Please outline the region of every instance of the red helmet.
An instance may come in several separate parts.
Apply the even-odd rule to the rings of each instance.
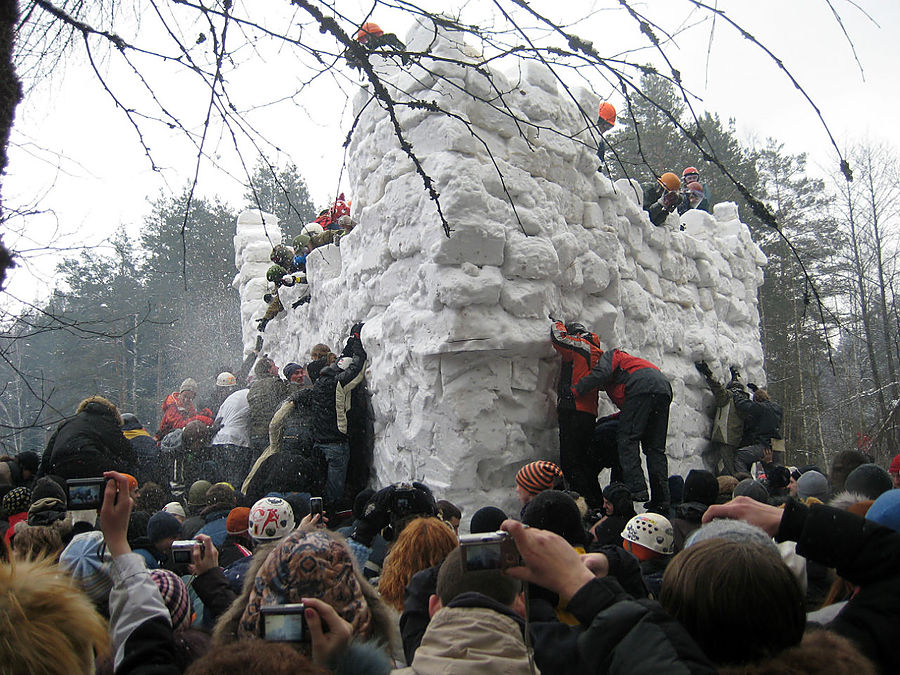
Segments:
[[[598,112],[599,118],[607,122],[611,126],[615,125],[616,119],[616,110],[614,106],[607,102],[602,102],[599,106]]]
[[[370,36],[378,37],[384,35],[384,31],[374,22],[365,22],[360,28],[356,35],[355,39],[362,44],[366,43]]]
[[[694,167],[687,167],[683,170],[682,175],[682,177],[685,177],[689,175],[695,175],[699,176],[699,170]]]

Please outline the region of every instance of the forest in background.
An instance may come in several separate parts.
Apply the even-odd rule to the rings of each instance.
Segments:
[[[643,183],[654,180],[654,172],[697,166],[714,202],[734,201],[769,260],[760,294],[761,329],[770,395],[785,408],[784,431],[791,464],[824,463],[839,450],[857,447],[872,452],[881,463],[896,452],[900,314],[896,305],[898,160],[884,145],[866,141],[846,149],[855,180],[814,177],[804,155],[788,154],[777,138],[754,143],[737,137],[734,123],[705,112],[699,123],[716,156],[740,182],[769,206],[781,228],[781,234],[755,216],[732,182],[713,165],[702,160],[673,125],[672,115],[686,128],[698,128],[671,81],[647,73],[640,84],[645,97],[633,100],[631,114],[606,135],[611,148],[606,157],[612,178],[635,177]],[[47,428],[71,413],[84,395],[101,392],[141,418],[149,428],[157,424],[161,399],[189,375],[201,382],[200,403],[218,371],[236,368],[241,359],[238,297],[230,285],[235,273],[232,239],[237,212],[218,200],[193,200],[186,221],[187,188],[183,194],[158,196],[136,242],[120,231],[105,249],[89,250],[58,265],[59,284],[47,302],[4,326],[0,338],[4,360],[0,442],[11,452],[43,446]],[[243,207],[262,207],[279,215],[287,241],[315,212],[297,166],[273,171],[266,161],[259,161]]]

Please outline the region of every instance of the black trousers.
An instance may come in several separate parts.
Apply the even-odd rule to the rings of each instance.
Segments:
[[[666,394],[640,394],[628,396],[623,404],[619,421],[618,441],[619,457],[624,476],[624,482],[633,494],[645,493],[647,488],[640,462],[640,449],[645,455],[650,486],[651,500],[656,506],[670,505],[668,486],[668,468],[665,450],[671,397]]]
[[[592,456],[591,449],[596,417],[591,413],[570,409],[558,409],[558,414],[560,449],[560,467],[571,489],[579,493],[587,502],[590,507],[597,508],[603,503],[602,491],[598,482],[598,474],[602,468],[596,458]]]

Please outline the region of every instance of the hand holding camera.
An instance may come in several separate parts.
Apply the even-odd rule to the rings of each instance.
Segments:
[[[676,208],[680,204],[682,199],[681,195],[676,192],[669,191],[664,194],[661,199],[661,203],[664,208],[670,212]]]

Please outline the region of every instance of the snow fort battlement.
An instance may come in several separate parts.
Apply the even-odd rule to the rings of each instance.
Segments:
[[[366,320],[362,337],[370,362],[367,379],[375,414],[375,484],[418,478],[471,514],[476,507],[494,503],[515,513],[514,475],[526,461],[558,458],[555,382],[561,363],[550,344],[548,313],[568,321],[578,319],[601,337],[605,347],[617,347],[658,364],[673,386],[667,449],[671,474],[701,466],[700,453],[707,445],[712,397],[693,361],[705,358],[721,380],[730,364],[738,364],[749,379],[764,384],[757,298],[765,260],[731,202],[715,206],[713,215],[690,210],[683,218],[686,229],[680,232],[677,214],[663,227],[653,227],[640,204],[640,188],[625,180],[613,183],[597,171],[596,143],[584,130],[584,114],[593,119],[599,100],[585,90],[574,92],[583,115],[546,68],[528,60],[514,81],[498,71],[490,74],[512,112],[533,125],[518,124],[479,99],[496,95],[485,76],[442,60],[429,65],[440,79],[417,66],[380,68],[384,83],[400,99],[406,91],[466,119],[488,146],[493,157],[461,121],[440,113],[396,107],[396,115],[405,135],[435,186],[453,235],[445,237],[435,206],[397,140],[387,112],[362,88],[353,101],[359,117],[347,154],[355,229],[339,243],[315,249],[306,262],[312,301],[291,310],[292,289],[281,289],[285,310],[266,328],[264,349],[281,366],[290,361],[306,363],[312,345],[323,341],[339,352],[352,322]],[[249,350],[258,335],[254,319],[262,317],[272,235],[278,232],[276,218],[250,210],[239,217],[235,243],[245,347]],[[461,60],[473,58],[470,47],[461,47],[452,35],[419,26],[406,38],[410,49]],[[615,409],[601,393],[601,416]]]

